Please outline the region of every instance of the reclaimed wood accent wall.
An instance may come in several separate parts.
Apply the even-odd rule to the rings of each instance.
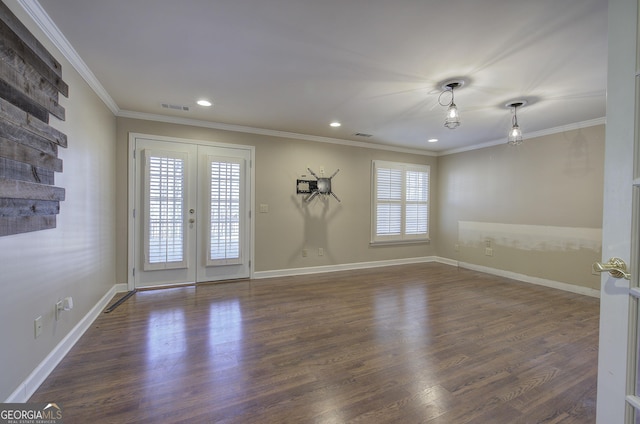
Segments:
[[[67,136],[49,125],[49,114],[65,121],[65,109],[58,104],[58,93],[68,97],[68,87],[62,79],[62,67],[39,41],[26,28],[4,3],[0,1],[0,236],[56,228],[56,216],[60,210],[60,202],[65,199],[65,188],[54,187],[54,174],[63,170],[62,160],[57,157],[59,147],[67,148]]]

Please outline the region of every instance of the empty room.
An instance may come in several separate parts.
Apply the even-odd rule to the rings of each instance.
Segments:
[[[0,324],[0,422],[39,416],[55,422],[328,423],[635,423],[638,408],[638,284],[637,267],[640,170],[637,151],[638,4],[629,0],[479,2],[241,0],[237,1],[170,1],[2,0],[0,63],[0,300],[4,318]]]

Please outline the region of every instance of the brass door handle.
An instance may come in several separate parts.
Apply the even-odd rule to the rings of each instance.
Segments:
[[[618,258],[614,257],[610,258],[608,262],[604,264],[597,262],[594,263],[592,267],[594,272],[609,272],[610,275],[615,278],[623,278],[630,281],[630,273],[627,272],[627,268],[626,264],[623,259]]]

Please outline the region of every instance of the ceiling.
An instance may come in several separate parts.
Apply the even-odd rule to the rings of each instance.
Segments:
[[[118,115],[152,116],[156,119],[185,119],[249,131],[283,132],[430,151],[441,154],[505,141],[512,113],[504,104],[514,100],[525,100],[528,104],[517,111],[524,138],[557,128],[586,126],[605,119],[607,32],[607,0],[598,0],[304,0],[38,0],[46,19],[50,18],[97,80]],[[443,127],[445,108],[438,101],[444,80],[460,79],[466,84],[454,94],[460,112],[461,126],[453,130]],[[215,103],[208,108],[195,105],[200,97]],[[163,108],[162,103],[189,107],[188,111]],[[339,129],[328,126],[331,121],[341,121]],[[441,100],[448,103],[448,92]]]

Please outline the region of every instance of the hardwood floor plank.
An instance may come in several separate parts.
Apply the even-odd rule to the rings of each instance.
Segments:
[[[362,270],[137,292],[112,312],[100,316],[31,398],[30,402],[57,402],[63,405],[66,422],[251,423],[534,423],[541,422],[595,423],[599,300],[440,264],[431,263]]]

